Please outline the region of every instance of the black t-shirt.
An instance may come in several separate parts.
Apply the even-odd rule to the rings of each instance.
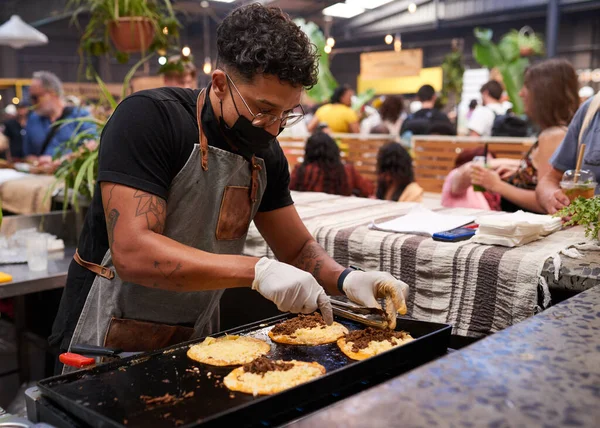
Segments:
[[[21,125],[18,120],[12,119],[5,122],[5,127],[4,134],[9,140],[10,153],[13,158],[24,158],[23,147],[23,137],[25,130]]]
[[[168,201],[169,184],[186,163],[199,137],[196,116],[196,103],[199,91],[179,88],[160,88],[136,93],[121,102],[103,130],[100,144],[98,180],[91,205],[88,211],[78,245],[78,252],[84,260],[100,264],[109,247],[99,182],[113,182],[152,193]],[[73,262],[70,266],[66,286],[50,340],[51,345],[59,345],[65,350],[67,346],[95,277],[92,273]],[[272,211],[293,204],[289,190],[290,177],[288,163],[279,144],[273,144],[269,149],[255,153],[265,161],[267,185],[259,207],[260,212]],[[202,123],[209,145],[235,153],[221,133],[208,95],[202,111]]]

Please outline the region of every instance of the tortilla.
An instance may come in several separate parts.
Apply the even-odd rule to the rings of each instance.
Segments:
[[[363,360],[374,356],[414,340],[414,338],[407,332],[403,331],[381,330],[366,328],[368,329],[354,331],[337,341],[337,345],[343,353],[353,360]],[[362,336],[360,339],[354,340],[356,336]],[[373,339],[369,340],[370,335]],[[382,337],[387,336],[387,338]]]
[[[231,335],[228,335],[217,338],[207,337],[204,341],[191,347],[187,352],[187,356],[193,360],[203,363],[216,366],[226,366],[246,364],[259,357],[266,354],[270,351],[270,345],[265,341],[250,337]]]
[[[331,325],[327,326],[320,314],[316,313],[311,315],[300,315],[297,317],[289,319],[275,326],[269,332],[269,336],[274,342],[293,345],[318,345],[332,343],[341,337],[348,333],[348,329],[340,323],[335,322]]]
[[[244,366],[236,368],[223,379],[224,385],[231,390],[254,395],[272,395],[314,379],[322,375],[326,372],[325,368],[321,365],[315,362],[306,362],[293,360],[289,361],[278,360],[274,361],[261,357],[253,362]],[[256,370],[249,366],[264,365]],[[276,365],[278,369],[273,369]]]

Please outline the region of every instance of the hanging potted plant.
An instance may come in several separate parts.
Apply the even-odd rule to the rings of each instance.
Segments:
[[[156,52],[177,44],[179,33],[179,23],[175,16],[170,0],[70,0],[67,6],[68,10],[74,11],[73,20],[78,24],[78,14],[87,10],[90,14],[90,19],[81,38],[81,50],[90,55],[97,56],[112,52],[119,62],[127,62],[131,53]]]

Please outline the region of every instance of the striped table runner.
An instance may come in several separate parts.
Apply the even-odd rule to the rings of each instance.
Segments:
[[[542,308],[547,288],[541,287],[541,274],[544,263],[549,257],[574,244],[585,241],[583,231],[580,227],[562,231],[522,247],[510,248],[472,244],[467,241],[455,243],[442,243],[427,237],[370,230],[368,226],[373,220],[378,223],[406,214],[415,204],[314,193],[291,192],[300,216],[313,236],[337,262],[343,265],[356,265],[368,270],[381,270],[389,272],[407,283],[411,290],[407,304],[409,317],[427,321],[448,323],[454,326],[453,333],[461,336],[480,337],[503,329],[533,315]],[[275,257],[252,223],[243,254],[259,257]],[[436,211],[459,215],[493,215],[493,212],[459,208],[444,209]]]

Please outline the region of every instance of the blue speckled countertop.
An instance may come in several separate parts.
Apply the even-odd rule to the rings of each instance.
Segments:
[[[538,427],[600,427],[600,287],[594,287],[523,322],[498,333],[479,342],[340,402],[290,425],[297,427],[339,426],[346,427]]]

